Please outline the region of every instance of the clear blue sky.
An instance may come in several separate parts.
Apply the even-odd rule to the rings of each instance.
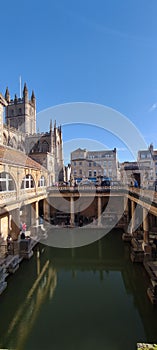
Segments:
[[[154,146],[157,147],[157,125],[156,121],[157,111],[157,23],[156,19],[157,11],[157,0],[151,0],[68,0],[22,1],[16,0],[1,3],[1,63],[0,90],[3,94],[7,85],[13,98],[15,93],[19,94],[19,76],[21,76],[23,84],[26,80],[30,93],[33,88],[37,99],[37,112],[55,105],[70,102],[89,102],[101,104],[111,107],[122,113],[134,123],[144,137],[147,143],[153,142]],[[40,130],[46,127],[44,121],[40,123]],[[78,136],[78,129],[73,131],[73,137]],[[66,130],[64,138],[67,139]],[[121,158],[125,158],[121,152]]]

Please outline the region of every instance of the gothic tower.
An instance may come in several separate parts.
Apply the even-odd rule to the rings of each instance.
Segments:
[[[16,94],[13,101],[13,99],[10,100],[10,96],[8,88],[6,89],[5,98],[8,104],[6,108],[6,124],[17,129],[18,130],[25,133],[29,135],[33,135],[36,131],[36,101],[35,96],[33,90],[32,93],[30,101],[29,99],[28,90],[26,84],[25,82],[23,92],[23,98],[18,98]]]
[[[0,143],[2,146],[3,142],[3,108],[7,106],[7,103],[5,99],[0,92]]]

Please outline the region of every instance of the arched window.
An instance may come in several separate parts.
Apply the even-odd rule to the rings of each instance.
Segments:
[[[47,142],[48,141],[43,141],[42,146],[42,152],[49,152],[49,146]]]
[[[12,177],[9,173],[3,172],[1,173],[0,174],[0,191],[14,191],[15,189],[15,183]]]
[[[35,183],[33,178],[32,175],[29,174],[24,177],[26,178],[23,178],[22,182],[21,189],[28,189],[33,188],[35,187]]]
[[[12,146],[13,148],[17,148],[17,141],[15,137],[13,137],[11,141],[12,141]]]
[[[46,181],[44,177],[45,176],[41,176],[40,180],[38,182],[38,187],[42,187],[46,186]]]

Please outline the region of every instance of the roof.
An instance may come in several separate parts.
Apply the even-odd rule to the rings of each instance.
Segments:
[[[13,149],[9,147],[5,147],[0,145],[0,163],[6,163],[12,165],[16,165],[24,167],[26,167],[38,170],[46,170],[46,168],[45,168],[37,162],[32,159],[21,151]]]

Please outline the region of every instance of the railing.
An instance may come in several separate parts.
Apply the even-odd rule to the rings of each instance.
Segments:
[[[137,188],[131,187],[129,187],[128,190],[130,194],[131,194],[131,193],[136,195],[140,198],[143,199],[141,198],[145,199],[144,198],[149,200],[150,201],[154,203],[157,203],[157,192],[152,190],[144,189]]]
[[[120,191],[128,189],[128,187],[122,186],[104,186],[86,185],[83,185],[79,186],[55,186],[49,187],[46,189],[50,192],[76,192],[89,191],[100,192]]]

